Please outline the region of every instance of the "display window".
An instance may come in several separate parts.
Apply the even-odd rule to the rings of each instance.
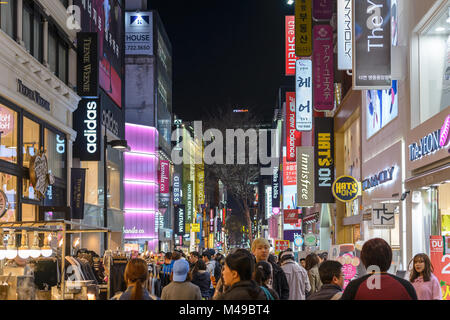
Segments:
[[[6,200],[4,209],[0,213],[0,222],[9,222],[16,221],[17,211],[16,213],[17,201],[17,177],[15,176],[0,172],[0,184],[1,190],[6,196]]]
[[[439,185],[438,189],[439,203],[439,209],[441,221],[441,230],[442,236],[450,236],[450,181],[447,181],[449,182]]]
[[[9,108],[1,104],[0,105],[0,159],[8,162],[17,163],[17,148],[18,142],[17,138],[18,122],[17,123],[18,116],[16,112]]]
[[[47,153],[49,171],[56,177],[61,179],[65,179],[67,174],[66,161],[66,145],[65,136],[56,133],[48,129],[44,129],[44,135],[45,149]]]
[[[33,121],[26,117],[24,117],[23,120],[23,166],[28,168],[30,163],[31,158],[36,155],[39,151],[40,143],[40,125],[34,121]]]

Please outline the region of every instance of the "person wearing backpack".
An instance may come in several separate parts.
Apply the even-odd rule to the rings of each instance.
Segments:
[[[279,296],[278,295],[273,289],[269,288],[267,284],[271,281],[272,276],[271,267],[268,262],[264,261],[261,261],[256,264],[254,273],[253,274],[253,278],[261,288],[264,292],[267,298],[267,300],[279,300]]]

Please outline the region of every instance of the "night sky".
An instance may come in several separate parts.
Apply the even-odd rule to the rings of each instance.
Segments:
[[[150,9],[158,10],[172,45],[173,55],[173,112],[182,119],[187,121],[202,119],[205,111],[228,105],[243,107],[268,120],[272,119],[278,88],[287,81],[284,75],[284,15],[293,13],[295,7],[287,5],[285,0],[204,0],[186,1],[150,0]]]

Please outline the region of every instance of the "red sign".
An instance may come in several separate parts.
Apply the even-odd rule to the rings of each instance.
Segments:
[[[284,223],[287,224],[297,224],[299,221],[299,215],[301,212],[301,210],[300,209],[296,209],[286,210],[285,208],[284,213]]]
[[[283,251],[289,248],[289,240],[275,240],[275,252],[278,252]]]
[[[333,53],[333,31],[331,25],[317,25],[313,27],[313,45],[314,49],[313,58],[313,78],[314,88],[313,95],[314,109],[317,111],[332,111],[334,108],[334,76]]]
[[[210,232],[214,232],[214,209],[210,209]]]
[[[289,162],[295,162],[296,160],[296,120],[295,92],[286,92],[286,117],[285,121],[286,129],[286,134],[287,160]]]
[[[292,185],[296,186],[297,184],[297,166],[296,162],[287,162],[287,158],[283,156],[283,186],[287,186]]]
[[[450,300],[450,252],[446,252],[444,256],[444,238],[447,242],[450,237],[434,236],[430,236],[430,259],[434,269],[434,275],[438,278],[442,292],[443,300]]]
[[[295,75],[296,68],[295,64],[296,60],[295,49],[295,16],[285,16],[285,37],[286,67],[285,74],[286,76]]]
[[[164,160],[160,160],[160,172],[159,176],[160,188],[160,193],[162,194],[166,194],[170,192],[169,189],[169,161]]]

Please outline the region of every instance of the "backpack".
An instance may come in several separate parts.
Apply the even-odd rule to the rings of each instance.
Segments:
[[[268,289],[263,286],[260,286],[260,287],[264,292],[266,296],[267,300],[275,300],[274,298]]]
[[[222,270],[222,267],[219,262],[216,261],[215,264],[214,272],[214,276],[217,282],[220,279]]]

